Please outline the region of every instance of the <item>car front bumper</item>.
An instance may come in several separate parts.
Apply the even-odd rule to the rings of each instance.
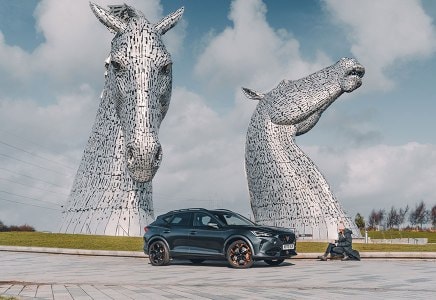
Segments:
[[[253,254],[254,259],[285,259],[297,255],[296,248],[296,242],[294,241],[290,243],[284,243],[279,239],[275,237],[269,238],[261,238],[256,251],[254,255]]]

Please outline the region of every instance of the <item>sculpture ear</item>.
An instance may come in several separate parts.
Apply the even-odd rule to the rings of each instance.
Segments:
[[[245,96],[250,99],[255,100],[262,100],[264,98],[264,94],[250,89],[246,88],[243,87],[242,89]]]
[[[181,8],[169,15],[165,17],[155,25],[155,28],[157,32],[161,35],[165,34],[167,31],[174,27],[181,18],[183,14],[184,10],[184,7],[181,7]]]
[[[105,25],[111,32],[116,33],[124,30],[127,26],[126,22],[99,6],[95,4],[90,2],[90,5],[91,9],[99,21]]]

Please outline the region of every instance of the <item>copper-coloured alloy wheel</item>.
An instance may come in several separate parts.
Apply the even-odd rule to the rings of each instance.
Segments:
[[[250,245],[246,242],[242,240],[237,240],[230,244],[227,250],[227,259],[231,267],[238,268],[250,268],[254,263],[252,251]]]

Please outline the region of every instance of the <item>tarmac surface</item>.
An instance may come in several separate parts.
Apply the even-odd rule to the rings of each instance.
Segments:
[[[187,261],[174,261],[167,267],[152,267],[146,257],[99,256],[6,251],[0,251],[0,295],[5,297],[12,296],[22,299],[190,299],[356,299],[435,299],[436,291],[436,259],[364,259],[360,261],[331,261],[323,262],[313,259],[289,259],[279,266],[269,266],[262,262],[256,262],[252,268],[240,270],[229,268],[225,262],[215,261],[207,261],[197,266]]]

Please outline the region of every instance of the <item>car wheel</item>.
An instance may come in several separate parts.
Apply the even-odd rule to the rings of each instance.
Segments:
[[[203,262],[205,260],[203,259],[190,259],[191,262],[195,264],[199,264]]]
[[[155,266],[163,266],[168,264],[170,260],[168,248],[164,242],[159,240],[160,241],[156,241],[151,244],[148,252],[149,254],[149,259],[152,265]]]
[[[254,264],[253,255],[252,249],[248,243],[242,240],[237,240],[230,244],[230,245],[227,249],[227,259],[231,267],[238,268],[250,268]]]
[[[266,264],[267,263],[269,265],[275,266],[280,264],[285,260],[283,259],[274,259],[272,260],[264,260]]]

